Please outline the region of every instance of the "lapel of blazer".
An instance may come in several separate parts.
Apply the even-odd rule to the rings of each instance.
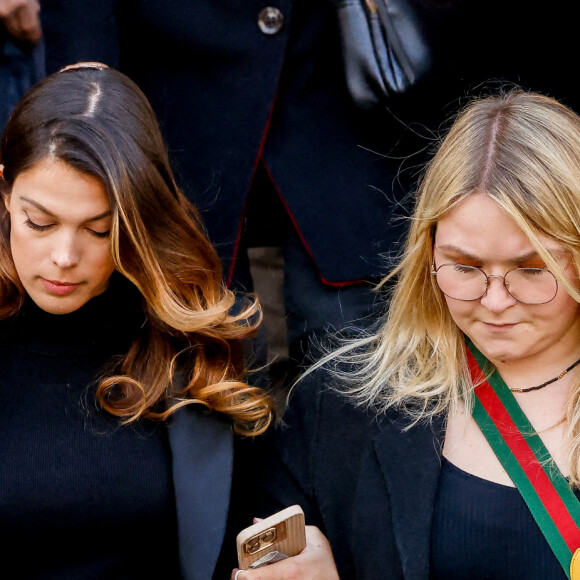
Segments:
[[[391,503],[394,536],[402,565],[405,580],[427,580],[429,576],[430,539],[433,510],[441,464],[440,459],[443,440],[443,428],[444,418],[437,417],[431,425],[418,425],[407,431],[403,430],[408,421],[398,420],[384,422],[374,442],[376,452],[387,486]]]
[[[214,415],[205,414],[197,405],[188,405],[171,415],[168,426],[169,440],[172,453],[172,464],[177,513],[180,566],[184,580],[207,580],[212,577],[225,532],[230,494],[233,458],[233,434],[230,424]]]

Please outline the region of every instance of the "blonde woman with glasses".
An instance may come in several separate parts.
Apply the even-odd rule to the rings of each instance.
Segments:
[[[255,489],[247,494],[255,500],[251,515],[260,517],[297,502],[305,510],[310,541],[302,554],[258,570],[238,572],[238,580],[293,578],[389,579],[422,580],[526,579],[551,580],[579,577],[580,515],[580,118],[560,103],[538,94],[515,91],[473,102],[460,113],[421,179],[405,250],[392,278],[396,279],[388,312],[374,335],[344,345],[329,355],[296,387],[284,427],[264,440]]]

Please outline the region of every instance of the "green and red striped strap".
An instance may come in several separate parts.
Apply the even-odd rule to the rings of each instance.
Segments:
[[[472,343],[468,340],[467,356],[473,384],[478,385],[475,390],[474,418],[502,465],[523,497],[534,518],[568,577],[570,577],[570,566],[573,554],[580,546],[580,503],[553,460],[549,452],[525,415],[511,392],[496,370],[485,379],[483,372],[488,362]]]

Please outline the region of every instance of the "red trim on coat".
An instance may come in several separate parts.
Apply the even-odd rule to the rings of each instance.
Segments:
[[[248,199],[248,195],[254,181],[259,162],[260,162],[273,115],[274,109],[278,95],[278,91],[276,90],[271,106],[257,154],[251,176],[249,187],[247,191],[236,238],[230,268],[228,274],[226,284],[229,288],[232,282],[238,253],[243,231],[244,220]]]
[[[332,282],[325,279],[319,269],[313,253],[301,231],[295,218],[280,191],[267,164],[263,158],[262,161],[263,165],[269,177],[271,182],[281,201],[303,245],[305,250],[312,261],[317,271],[319,277],[323,284],[334,287],[341,287],[365,283],[365,280],[344,281]]]

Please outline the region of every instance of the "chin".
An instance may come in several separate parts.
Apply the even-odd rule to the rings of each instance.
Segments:
[[[526,357],[529,354],[522,348],[518,348],[510,341],[503,340],[501,341],[491,341],[487,340],[479,341],[475,339],[472,339],[477,348],[491,361],[498,361],[505,362]]]
[[[65,315],[76,311],[86,304],[89,300],[84,300],[65,298],[49,298],[45,296],[37,296],[31,295],[31,298],[40,309],[50,314],[59,315]]]

